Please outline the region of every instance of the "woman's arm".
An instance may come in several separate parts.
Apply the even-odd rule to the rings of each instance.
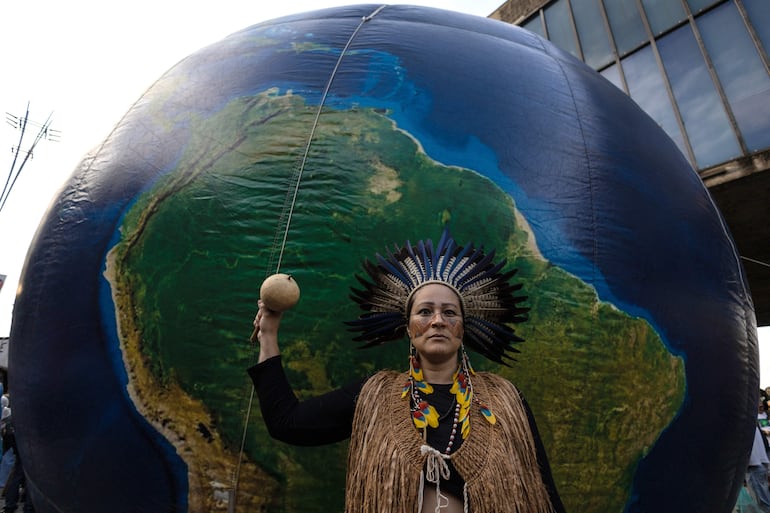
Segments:
[[[258,396],[263,419],[271,436],[277,440],[296,445],[319,445],[342,441],[350,436],[356,399],[365,380],[357,380],[339,389],[299,402],[283,370],[278,342],[278,331],[283,313],[267,309],[260,299],[258,312],[253,324],[260,344],[259,363],[248,370]]]
[[[365,379],[356,380],[338,389],[300,402],[293,391],[284,372],[280,355],[268,359],[248,369],[258,395],[263,419],[271,436],[278,440],[295,445],[311,446],[338,442],[350,437],[356,400]]]
[[[253,323],[258,340],[260,345],[260,349],[258,362],[260,363],[270,358],[280,355],[280,351],[278,343],[278,331],[282,316],[282,312],[271,310],[265,307],[261,299],[258,302],[259,309]]]
[[[543,481],[547,489],[553,508],[556,513],[565,513],[565,509],[560,497],[552,475],[546,452],[538,431],[533,413],[530,408],[523,395],[519,391],[519,395],[525,408],[531,432],[533,436],[536,449],[536,455]]]

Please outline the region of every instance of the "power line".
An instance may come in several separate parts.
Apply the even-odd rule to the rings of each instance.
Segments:
[[[10,113],[6,112],[6,123],[20,132],[18,145],[10,147],[13,155],[12,164],[0,196],[0,212],[1,212],[11,192],[27,161],[33,158],[35,148],[40,141],[44,139],[57,142],[61,135],[60,131],[51,128],[52,119],[53,113],[50,114],[44,123],[40,124],[29,119],[29,101],[25,113],[21,118]],[[27,150],[23,149],[24,138],[27,132],[27,126],[36,127],[38,131],[31,145]],[[16,165],[20,155],[24,156],[17,170]]]

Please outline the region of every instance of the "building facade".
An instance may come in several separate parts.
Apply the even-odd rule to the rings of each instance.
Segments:
[[[770,0],[551,0],[508,0],[489,17],[521,26],[542,36],[590,66],[627,94],[663,128],[699,173],[726,220],[744,264],[755,305],[759,325],[770,325],[770,142]]]

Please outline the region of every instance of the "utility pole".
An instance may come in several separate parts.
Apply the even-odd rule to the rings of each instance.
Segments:
[[[0,212],[1,212],[12,190],[15,183],[28,160],[32,159],[34,155],[34,150],[38,143],[43,139],[56,142],[60,139],[61,132],[51,128],[52,118],[53,113],[51,113],[43,124],[37,123],[29,119],[29,102],[24,116],[19,117],[6,112],[6,122],[12,127],[20,131],[18,145],[10,147],[13,158],[10,170],[0,195]],[[25,151],[24,146],[24,138],[27,133],[28,127],[38,128],[38,131],[31,145]],[[16,166],[20,155],[22,155],[22,160],[18,168]]]

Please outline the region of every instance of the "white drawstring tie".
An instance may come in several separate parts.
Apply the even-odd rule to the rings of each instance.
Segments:
[[[450,476],[450,470],[447,461],[451,458],[443,453],[428,445],[422,445],[420,449],[423,456],[427,455],[426,466],[425,480],[435,485],[437,495],[435,513],[440,513],[440,510],[447,507],[449,502],[448,498],[440,492],[440,479],[448,480]],[[418,511],[422,512],[422,500],[423,490],[420,490],[419,507]]]

